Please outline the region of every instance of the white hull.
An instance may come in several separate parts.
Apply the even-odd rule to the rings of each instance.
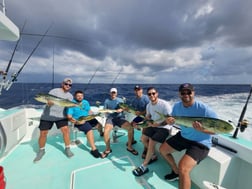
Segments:
[[[235,189],[239,188],[246,189],[250,189],[252,184],[251,174],[252,166],[251,153],[252,155],[252,142],[244,141],[240,139],[232,139],[231,137],[219,135],[217,136],[219,143],[223,144],[237,151],[237,153],[235,153],[218,146],[211,149],[208,157],[197,166],[194,169],[191,174],[192,181],[200,188],[204,188],[205,187],[203,183],[206,180],[229,189]],[[41,109],[27,108],[20,109],[2,110],[0,113],[0,124],[6,137],[6,143],[4,149],[1,153],[2,155],[1,159],[4,159],[6,155],[12,151],[20,142],[28,141],[35,138],[37,139],[39,135],[38,126],[41,113]],[[55,126],[54,128],[50,133],[51,136],[59,133]],[[175,153],[175,159],[179,160],[183,152],[181,153]],[[4,143],[4,138],[0,138],[0,143]],[[100,122],[104,123],[104,118],[100,118]],[[97,107],[92,107],[94,111],[97,111]],[[132,120],[132,115],[127,118]]]

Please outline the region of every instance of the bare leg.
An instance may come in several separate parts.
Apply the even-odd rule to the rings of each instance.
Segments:
[[[110,151],[111,150],[110,145],[110,133],[113,127],[114,126],[110,124],[106,124],[104,128],[104,140],[106,147],[105,151]]]
[[[195,167],[197,163],[194,159],[189,156],[185,154],[181,159],[179,163],[179,189],[190,189],[191,187],[191,181],[190,174],[191,170]]]
[[[147,153],[145,159],[143,163],[144,166],[146,167],[150,161],[152,157],[155,152],[155,146],[157,142],[149,138],[148,143],[148,148]]]
[[[177,175],[179,172],[179,171],[174,158],[173,157],[171,153],[175,151],[174,149],[165,142],[162,144],[161,145],[159,149],[160,152],[163,157],[171,167],[171,168]]]
[[[38,139],[39,148],[44,148],[46,143],[47,138],[48,130],[41,130],[40,132],[39,141]]]
[[[100,134],[100,136],[103,136],[104,132],[103,134],[103,128],[101,124],[99,123],[95,126]]]
[[[96,149],[96,146],[95,145],[93,131],[91,130],[87,132],[86,136],[89,143],[91,147],[92,151]]]
[[[63,135],[64,142],[66,147],[69,147],[71,142],[70,141],[70,134],[68,126],[64,126],[60,128]]]
[[[132,147],[132,142],[134,129],[130,124],[129,122],[125,122],[122,126],[123,129],[127,130],[128,134],[128,149],[130,150],[134,149]]]

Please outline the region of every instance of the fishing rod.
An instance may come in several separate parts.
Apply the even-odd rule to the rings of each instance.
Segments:
[[[52,23],[48,28],[44,34],[38,42],[37,44],[32,51],[26,60],[17,73],[16,73],[12,76],[12,80],[10,81],[6,87],[6,90],[10,90],[9,89],[13,83],[13,82],[17,81],[17,78],[19,74],[20,74],[24,67],[27,63],[28,61],[39,46],[46,35],[50,29],[52,25]]]
[[[10,59],[6,69],[3,76],[3,80],[5,80],[7,75],[12,62],[14,56],[19,43],[21,38],[20,37],[16,44],[13,51]],[[25,21],[23,26],[21,30],[21,33],[23,31],[26,24],[26,21]]]
[[[112,81],[111,86],[112,88],[115,82],[119,76],[123,69],[123,67],[121,67],[121,68],[113,80]],[[100,101],[96,101],[96,106],[98,106],[99,107],[101,103]],[[104,97],[106,94],[105,92]]]
[[[235,138],[237,138],[237,136],[239,129],[243,128],[242,127],[243,119],[246,112],[247,106],[252,93],[252,83],[251,86],[250,91],[245,104],[242,111],[237,125],[234,133],[232,137]]]
[[[111,86],[113,86],[115,82],[121,73],[123,69],[123,68],[122,66],[120,70],[114,79],[113,80],[111,84]]]
[[[88,87],[88,86],[91,82],[95,76],[100,67],[99,65],[89,80],[86,87],[84,89],[85,92],[86,90]]]

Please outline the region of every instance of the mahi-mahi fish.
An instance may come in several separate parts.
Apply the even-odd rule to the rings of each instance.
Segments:
[[[136,115],[136,110],[132,107],[128,105],[125,103],[121,103],[120,102],[119,107],[126,111],[135,115]]]
[[[101,109],[97,111],[100,113],[113,113],[117,112],[117,110],[107,109]]]
[[[40,93],[38,94],[33,98],[36,100],[43,103],[48,103],[46,102],[51,101],[56,105],[64,107],[72,107],[77,106],[79,105],[69,100],[57,97],[53,95]]]
[[[234,129],[233,125],[232,125],[228,122],[220,119],[207,117],[196,117],[178,116],[172,116],[175,120],[175,125],[187,127],[193,127],[192,124],[195,121],[197,121],[201,123],[203,128],[208,131],[218,134],[225,133],[229,133]],[[148,126],[147,121],[137,125],[140,127],[146,127]],[[163,119],[168,116],[162,114],[158,112],[156,112],[160,115],[160,119]]]
[[[91,114],[86,116],[82,116],[78,118],[78,121],[84,121],[82,120],[89,121],[96,118],[98,116],[100,116],[100,113],[96,113],[98,114]]]

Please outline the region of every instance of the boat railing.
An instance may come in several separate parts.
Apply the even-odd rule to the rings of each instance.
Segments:
[[[6,13],[5,0],[2,0],[2,3],[0,5],[3,13],[5,16]]]

